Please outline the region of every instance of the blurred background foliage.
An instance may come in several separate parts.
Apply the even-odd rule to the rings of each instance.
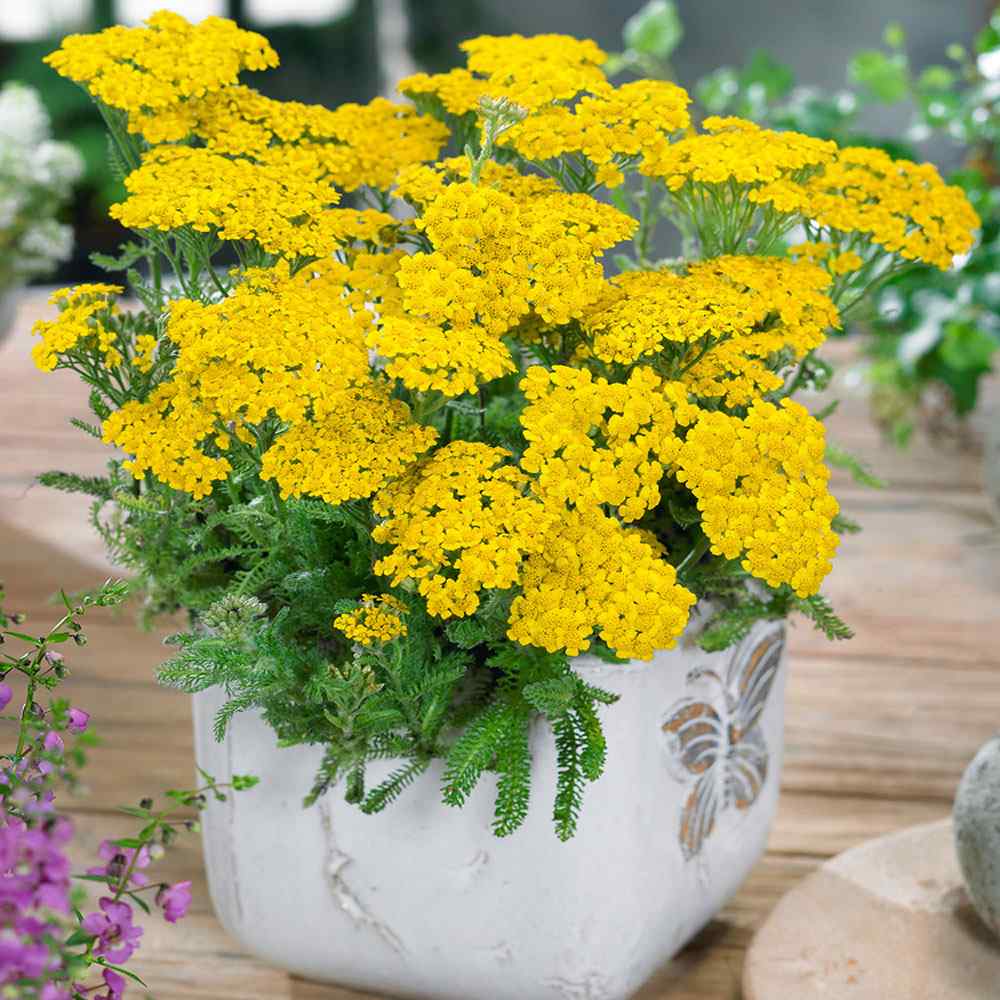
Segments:
[[[299,0],[0,0],[0,80],[19,79],[39,88],[52,117],[55,135],[76,144],[88,166],[71,211],[78,241],[75,255],[53,279],[61,283],[98,277],[89,254],[111,251],[125,235],[106,215],[107,206],[122,196],[120,184],[107,169],[104,129],[82,90],[48,70],[40,61],[67,31],[93,31],[114,23],[135,23],[162,6],[194,19],[218,13],[267,34],[282,57],[282,66],[251,81],[269,96],[335,105],[393,91],[395,79],[416,68],[441,71],[462,61],[456,42],[481,33],[558,31],[594,38],[613,55],[609,69],[621,75],[659,75],[683,84],[696,96],[698,114],[739,114],[776,128],[791,128],[840,142],[879,145],[895,156],[934,160],[970,193],[984,221],[982,243],[960,270],[947,274],[919,268],[882,289],[874,313],[854,323],[867,334],[874,413],[895,441],[904,443],[917,425],[961,434],[961,417],[975,406],[983,375],[994,365],[1000,345],[1000,214],[998,140],[1000,121],[1000,17],[985,0],[837,0],[676,0],[545,0]]]

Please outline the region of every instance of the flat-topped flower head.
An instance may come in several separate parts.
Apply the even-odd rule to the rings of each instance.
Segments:
[[[112,27],[96,34],[66,36],[59,49],[45,59],[61,75],[84,85],[92,95],[105,104],[127,112],[139,112],[167,107],[188,98],[196,98],[236,83],[241,70],[263,70],[278,65],[278,57],[263,35],[240,28],[231,20],[211,16],[194,26],[178,14],[160,10],[139,27]]]
[[[330,182],[348,192],[363,185],[388,191],[400,171],[412,165],[434,160],[449,136],[446,127],[432,117],[418,114],[412,105],[395,103],[379,97],[364,105],[347,103],[331,111],[323,106],[270,99],[248,87],[235,85],[154,112],[133,114],[129,119],[129,131],[142,134],[152,144],[198,140],[215,153],[265,159],[270,155],[282,156],[279,148],[290,144],[309,152]]]
[[[93,283],[59,290],[51,294],[49,302],[59,307],[59,316],[54,320],[38,320],[33,327],[33,333],[42,339],[33,346],[32,355],[36,366],[43,371],[53,371],[68,352],[86,350],[96,353],[107,368],[114,368],[123,361],[123,355],[116,345],[116,337],[110,321],[119,309],[114,300],[125,291],[121,286],[103,283]]]
[[[723,256],[691,264],[683,275],[666,269],[626,272],[612,280],[606,293],[582,322],[594,356],[603,361],[627,364],[638,362],[654,363],[665,349],[675,355],[684,381],[698,397],[722,396],[736,406],[783,383],[771,360],[782,349],[788,353],[788,364],[823,343],[826,329],[838,325],[837,310],[825,293],[832,279],[817,265],[773,257]]]
[[[505,98],[530,111],[557,101],[568,101],[583,91],[607,82],[601,67],[608,57],[593,41],[577,39],[571,36],[552,34],[527,37],[515,34],[507,36],[483,36],[465,41],[460,46],[467,54],[467,67],[440,74],[417,73],[400,81],[399,90],[411,97],[432,96],[451,114],[460,115],[476,111],[483,97]]]
[[[528,368],[521,386],[528,403],[519,418],[527,445],[520,467],[537,478],[532,490],[551,504],[570,503],[578,507],[613,507],[623,521],[635,521],[659,503],[661,480],[680,450],[681,440],[674,431],[694,419],[696,411],[688,402],[686,389],[676,383],[666,383],[648,368],[636,368],[625,383],[610,383],[603,377],[594,378],[588,370],[558,365],[550,371],[539,365]]]
[[[333,628],[341,632],[354,642],[364,646],[368,646],[385,643],[407,634],[407,626],[404,620],[407,610],[406,605],[397,598],[386,594],[363,594],[359,605],[355,610],[338,615],[333,622]]]
[[[595,181],[614,188],[624,181],[623,167],[649,159],[656,160],[663,156],[674,133],[686,128],[691,120],[687,108],[691,98],[681,87],[665,81],[641,80],[616,88],[608,84],[595,84],[572,106],[559,102],[542,108],[511,129],[502,141],[529,160],[548,161],[570,153],[583,156],[597,167]]]
[[[642,174],[663,179],[670,190],[676,191],[690,183],[717,185],[733,181],[742,185],[755,185],[774,182],[786,177],[795,177],[830,162],[836,149],[835,143],[794,132],[775,132],[740,118],[712,116],[703,121],[704,132],[685,137],[663,148],[659,156],[646,158],[640,168]]]
[[[111,207],[111,216],[130,228],[172,231],[189,225],[194,231],[215,233],[221,241],[248,240],[258,243],[263,250],[289,258],[327,255],[340,245],[359,239],[378,241],[381,230],[396,223],[388,213],[366,209],[339,208],[340,195],[332,185],[327,165],[311,151],[292,147],[276,147],[257,160],[231,158],[202,147],[166,146],[154,148],[126,179],[127,200]]]
[[[944,270],[951,268],[955,256],[970,251],[980,221],[961,187],[945,184],[934,165],[890,157],[884,150],[861,147],[840,148],[834,160],[804,185],[808,216],[825,231],[837,234],[842,239],[856,232],[878,248],[908,260],[923,261]],[[862,260],[856,255],[834,257],[829,264],[834,273],[846,273],[861,266]]]

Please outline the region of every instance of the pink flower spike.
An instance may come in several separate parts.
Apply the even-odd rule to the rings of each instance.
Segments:
[[[184,881],[160,889],[156,898],[157,904],[163,907],[166,922],[174,923],[186,916],[192,900],[191,881]]]
[[[9,704],[13,695],[12,688],[6,683],[0,683],[0,712]]]
[[[53,731],[49,731],[44,738],[43,745],[45,750],[54,753],[63,753],[64,749],[64,742],[59,734]]]
[[[70,708],[68,714],[68,729],[71,734],[78,735],[84,732],[87,728],[90,718],[90,714],[83,710],[75,708]]]

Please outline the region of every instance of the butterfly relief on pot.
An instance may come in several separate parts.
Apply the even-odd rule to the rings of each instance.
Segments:
[[[681,780],[692,783],[680,814],[679,842],[686,861],[699,856],[721,813],[732,808],[744,813],[757,802],[768,776],[769,753],[760,722],[781,663],[785,635],[783,626],[746,639],[733,653],[724,679],[715,669],[696,668],[688,674],[687,685],[708,682],[717,694],[707,700],[691,697],[681,699],[668,710],[662,727],[668,742],[668,750]]]

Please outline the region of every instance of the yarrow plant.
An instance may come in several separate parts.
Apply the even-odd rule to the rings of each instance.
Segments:
[[[760,51],[741,71],[723,67],[702,81],[694,90],[709,113],[735,112],[772,127],[788,128],[853,146],[862,140],[899,158],[910,157],[931,136],[947,141],[963,163],[951,176],[951,183],[962,187],[983,220],[977,244],[946,271],[928,262],[888,278],[868,300],[868,308],[853,317],[855,330],[863,336],[873,415],[895,443],[905,445],[919,425],[938,437],[945,432],[963,444],[973,439],[964,420],[977,406],[984,377],[995,370],[1000,350],[1000,304],[995,277],[1000,243],[997,142],[1000,117],[1000,7],[969,47],[954,42],[944,49],[945,61],[916,72],[906,52],[906,34],[898,23],[885,27],[882,47],[856,52],[847,68],[848,87],[829,92],[796,83],[791,69]],[[872,135],[864,120],[872,107],[888,105],[907,110],[910,120],[907,129]],[[664,17],[649,4],[646,18],[658,24]]]
[[[510,834],[526,816],[531,775],[528,727],[544,716],[557,742],[559,775],[553,817],[559,837],[573,834],[585,783],[601,776],[606,750],[599,716],[614,698],[574,673],[571,658],[587,652],[618,663],[674,646],[698,601],[715,612],[697,638],[705,649],[725,648],[759,620],[803,611],[833,638],[850,634],[818,592],[847,523],[828,489],[823,422],[791,397],[829,377],[814,351],[874,283],[919,260],[943,267],[972,245],[977,218],[960,190],[944,185],[934,168],[728,117],[691,127],[687,93],[670,82],[609,83],[599,46],[562,35],[483,37],[465,41],[466,67],[402,81],[406,101],[326,108],[266,99],[238,77],[278,61],[265,39],[218,18],[195,25],[163,12],[142,26],[67,38],[49,64],[90,91],[108,123],[129,194],[111,213],[137,233],[119,261],[139,308],[121,306],[122,285],[92,285],[56,293],[59,317],[39,323],[35,358],[42,369],[71,369],[88,383],[98,425],[79,426],[121,450],[101,479],[49,473],[46,483],[94,495],[93,522],[143,591],[149,615],[186,609],[194,620],[160,678],[191,692],[222,684],[230,697],[216,720],[219,739],[236,711],[258,708],[284,744],[318,743],[326,752],[308,803],[342,780],[348,800],[375,813],[442,757],[444,802],[461,806],[485,770],[498,773],[495,833]],[[653,229],[668,222],[681,230],[685,259],[651,260]],[[388,778],[369,788],[365,764],[382,758],[401,761]],[[808,240],[784,255],[783,238],[798,227]]]
[[[83,173],[83,160],[73,146],[51,140],[49,119],[37,93],[25,84],[10,82],[0,88],[0,292],[52,271],[56,264],[69,258],[73,244],[71,227],[58,221],[58,215],[70,196],[73,186]]]
[[[29,1000],[117,1000],[124,996],[128,979],[145,984],[126,966],[139,946],[144,929],[135,922],[136,907],[148,915],[155,906],[171,924],[185,916],[191,901],[191,882],[164,883],[150,880],[145,870],[184,829],[196,829],[196,821],[176,815],[203,807],[209,795],[225,798],[224,787],[205,774],[205,787],[190,791],[169,791],[165,808],[155,810],[152,798],[122,810],[143,824],[136,837],[102,841],[98,852],[101,863],[75,874],[67,853],[74,835],[73,821],[59,810],[54,798],[61,787],[75,788],[93,738],[89,730],[90,714],[55,694],[71,670],[57,647],[87,642],[80,620],[89,610],[120,604],[129,589],[121,582],[109,581],[97,592],[72,598],[61,594],[67,613],[45,635],[32,635],[10,628],[22,625],[25,616],[4,610],[4,589],[0,583],[0,644],[21,646],[22,652],[0,651],[0,713],[17,701],[10,680],[19,679],[25,687],[18,712],[2,716],[17,740],[12,749],[0,756],[0,996]],[[91,908],[86,894],[74,881],[95,888],[101,895]],[[253,787],[253,778],[233,777],[233,789]],[[41,692],[49,693],[48,706],[41,704]]]

